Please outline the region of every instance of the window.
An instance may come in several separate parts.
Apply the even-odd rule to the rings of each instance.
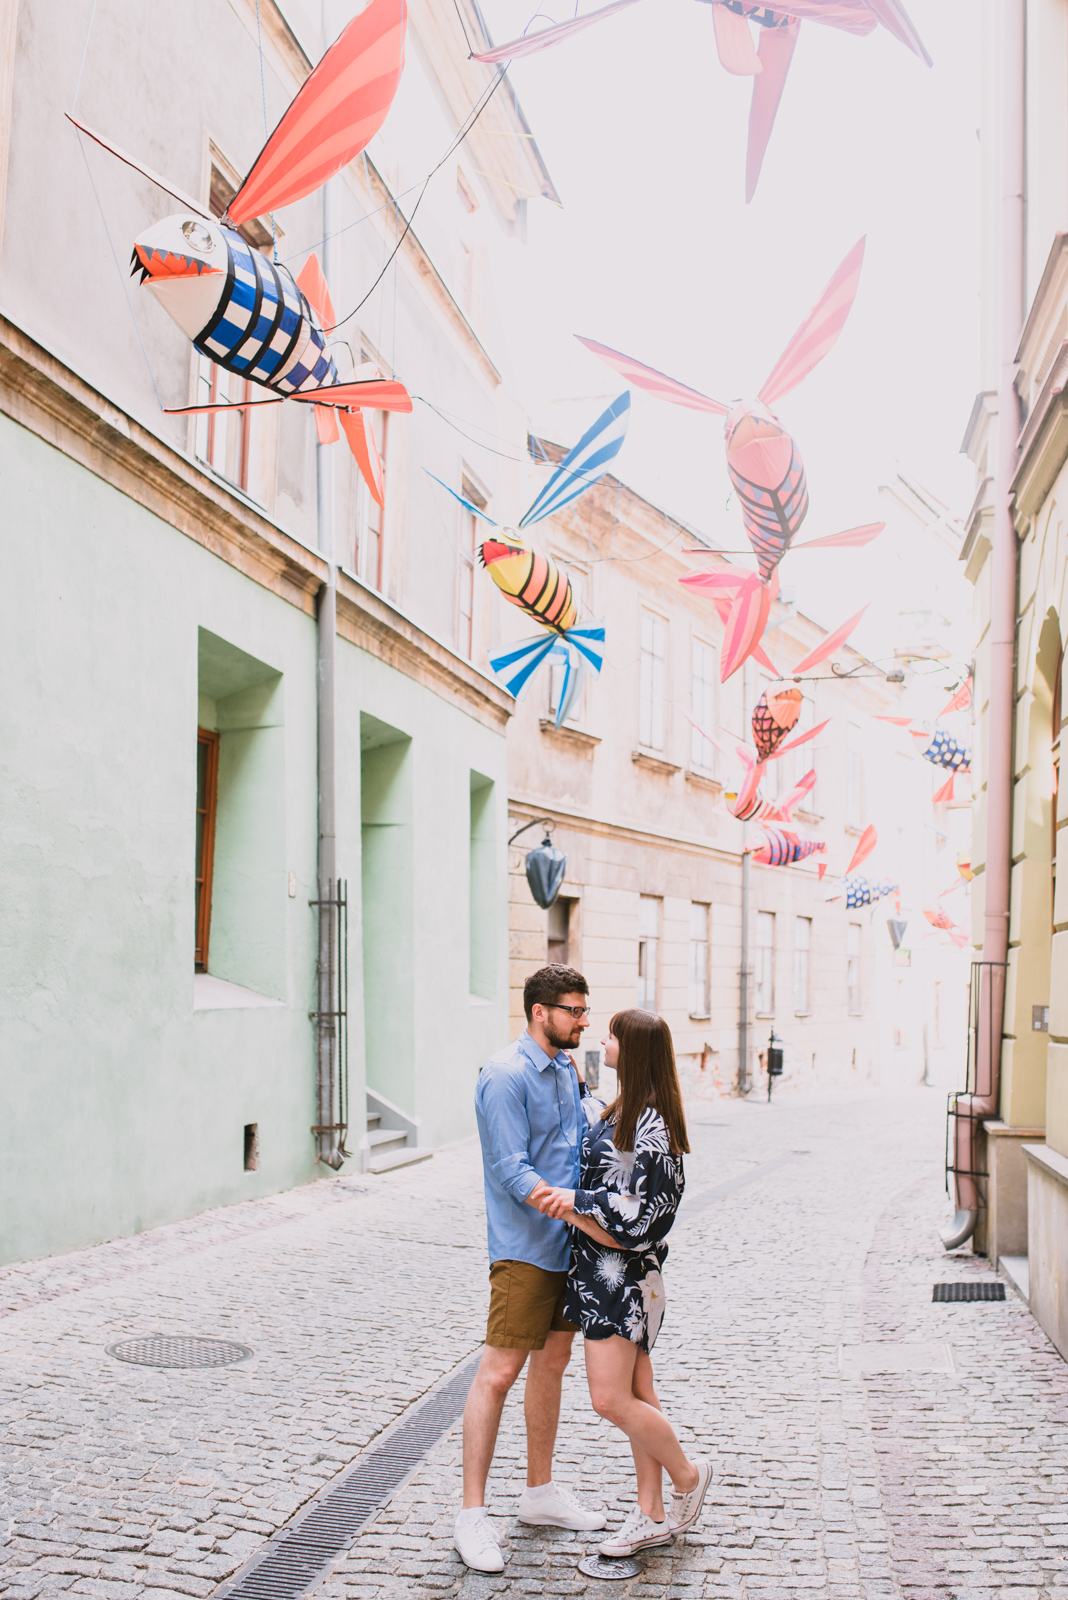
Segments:
[[[638,934],[639,938],[638,954],[637,1004],[640,1008],[655,1012],[657,1008],[658,953],[659,937],[660,902],[658,898],[649,896],[639,896]]]
[[[850,1015],[861,1015],[860,969],[861,926],[857,923],[848,923],[847,928],[847,1008]]]
[[[360,472],[357,476],[356,514],[356,543],[357,575],[368,586],[380,591],[383,586],[383,553],[384,509],[371,494],[363,476]],[[363,414],[375,444],[382,466],[383,482],[388,493],[387,451],[388,413],[376,410],[364,410]],[[363,358],[365,363],[373,360],[365,353]]]
[[[710,908],[707,903],[690,902],[689,1014],[692,1018],[709,1017],[709,930]]]
[[[713,731],[716,723],[716,701],[715,692],[717,665],[715,651],[711,645],[695,639],[692,644],[691,702],[693,719],[707,731]],[[714,745],[694,727],[691,731],[691,764],[695,768],[713,772],[716,765]]]
[[[201,972],[207,970],[216,815],[219,738],[218,732],[197,728],[196,850],[195,867],[195,970]]]
[[[549,687],[549,715],[555,718],[563,688],[566,668],[562,662],[552,661],[548,677]],[[576,615],[582,617],[583,575],[557,557],[555,558],[570,581],[576,609]],[[581,721],[584,693],[581,688],[566,721],[576,725]]]
[[[794,1013],[799,1016],[807,1016],[810,1012],[810,958],[812,921],[809,917],[799,916],[795,918],[794,945]]]
[[[458,651],[468,659],[474,659],[474,612],[477,552],[480,544],[479,519],[464,507],[460,507],[460,548],[457,640]],[[464,497],[481,510],[485,508],[487,499],[464,474],[461,487]]]
[[[663,619],[647,611],[641,611],[640,651],[639,712],[639,744],[653,750],[662,750],[664,746],[664,704],[665,684],[666,624]]]
[[[558,896],[549,909],[547,920],[547,960],[551,964],[569,965],[570,936],[572,911],[575,901],[566,897]]]
[[[758,912],[756,931],[755,990],[756,1012],[758,1016],[772,1016],[774,1012],[775,913]]]
[[[860,746],[861,738],[860,728],[856,724],[850,723],[847,730],[847,771],[846,826],[861,829],[864,825],[864,799],[863,760]]]

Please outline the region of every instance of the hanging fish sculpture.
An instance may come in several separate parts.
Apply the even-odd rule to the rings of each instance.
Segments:
[[[601,672],[605,629],[602,621],[579,625],[571,582],[554,559],[533,549],[514,531],[502,528],[498,536],[485,539],[479,549],[479,559],[506,600],[522,610],[548,631],[504,648],[488,657],[496,681],[517,699],[524,692],[537,668],[547,661],[562,664],[565,672],[554,723],[559,728],[577,702],[589,665]],[[520,531],[557,513],[600,479],[623,445],[629,419],[630,395],[624,392],[607,408],[565,457],[517,524]],[[480,508],[434,475],[428,474],[469,512],[495,529],[499,526]]]
[[[865,243],[863,237],[842,262],[815,306],[792,339],[756,398],[727,406],[611,348],[580,336],[580,342],[627,380],[659,398],[690,409],[725,416],[725,445],[728,471],[742,511],[746,532],[758,562],[758,575],[735,569],[685,575],[679,582],[697,589],[721,589],[733,597],[721,655],[721,681],[725,681],[758,646],[769,616],[773,575],[808,513],[809,501],[804,467],[797,443],[769,407],[793,390],[832,348],[845,324],[858,288]],[[799,548],[860,547],[876,537],[886,524],[876,523],[806,542]],[[830,636],[793,671],[807,670],[840,645],[852,624]]]
[[[858,35],[866,35],[880,24],[930,66],[931,60],[899,0],[789,0],[789,10],[749,0],[710,0],[718,54],[723,69],[734,75],[753,77],[746,173],[746,202],[753,198],[803,18]],[[553,45],[592,24],[625,9],[634,0],[615,0],[606,6],[477,54],[474,58],[489,64],[519,59]],[[750,22],[759,26],[759,49],[754,48]]]
[[[962,948],[968,941],[968,935],[943,911],[939,908],[924,910],[924,916],[931,926],[937,930],[948,933],[951,939],[958,948]]]
[[[751,854],[754,861],[760,864],[776,867],[796,863],[815,853],[823,852],[826,847],[823,840],[803,839],[793,832],[773,827],[764,827],[761,832],[746,841],[744,847],[745,852]]]
[[[766,763],[799,720],[802,706],[802,691],[795,685],[782,685],[763,691],[752,713],[751,724],[754,742],[759,760]]]
[[[942,727],[936,726],[932,735],[922,728],[910,729],[911,736],[917,743],[919,754],[932,764],[949,770],[950,775],[946,782],[931,796],[934,804],[949,804],[954,798],[954,787],[957,774],[970,772],[971,749],[962,744]]]
[[[827,898],[837,898],[844,893],[847,909],[857,909],[874,904],[880,899],[898,891],[899,886],[888,879],[872,880],[860,874],[850,874],[843,879],[835,894]]]
[[[168,415],[204,414],[295,400],[315,404],[319,438],[324,443],[339,437],[335,411],[373,496],[382,503],[381,466],[361,408],[411,412],[411,400],[402,384],[362,370],[357,375],[346,345],[326,343],[335,317],[318,260],[310,255],[299,278],[249,245],[238,230],[243,224],[311,194],[358,155],[384,123],[403,71],[407,13],[405,0],[371,0],[323,56],[288,107],[221,219],[72,116],[76,127],[180,201],[187,209],[146,230],[133,244],[132,271],[200,351],[222,367],[272,392],[270,398],[164,409]]]

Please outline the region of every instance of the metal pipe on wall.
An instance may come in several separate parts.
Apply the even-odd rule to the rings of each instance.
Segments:
[[[747,1093],[749,1088],[750,1028],[750,994],[751,984],[750,945],[751,859],[749,853],[743,850],[741,862],[741,906],[738,1043],[739,1056],[738,1073],[738,1087],[740,1095]],[[742,728],[744,737],[747,717],[752,699],[752,671],[750,661],[745,661],[742,671]]]
[[[941,1236],[946,1249],[955,1248],[972,1236],[979,1209],[975,1136],[979,1120],[998,1114],[1004,1022],[1005,966],[1008,951],[1011,877],[1015,650],[1017,602],[1017,544],[1011,489],[1018,463],[1019,406],[1016,357],[1024,319],[1026,26],[1025,0],[999,0],[1001,93],[1000,234],[1000,365],[998,391],[997,453],[994,475],[987,739],[984,929],[979,978],[990,990],[977,995],[974,1077],[966,1094],[957,1096],[951,1111],[950,1141],[956,1193],[956,1216]]]

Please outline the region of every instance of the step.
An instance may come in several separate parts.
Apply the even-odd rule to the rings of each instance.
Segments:
[[[366,1120],[368,1133],[379,1128],[381,1118],[381,1113],[368,1113]]]
[[[366,1144],[373,1150],[378,1150],[382,1152],[386,1150],[405,1146],[407,1138],[406,1130],[400,1129],[377,1129],[368,1131],[366,1138]]]
[[[372,1173],[383,1173],[401,1167],[430,1159],[433,1154],[433,1149],[407,1146],[401,1149],[378,1156],[372,1157],[368,1170]]]

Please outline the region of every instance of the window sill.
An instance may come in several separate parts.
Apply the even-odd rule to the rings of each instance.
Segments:
[[[680,765],[671,763],[641,749],[632,751],[632,762],[660,775],[673,776],[681,770]]]
[[[688,1012],[688,1018],[692,1021],[703,1021],[710,1020],[711,1013],[708,1010],[703,1012]]]
[[[804,1011],[794,1011],[795,1018],[800,1019],[806,1019],[811,1017],[812,1013],[809,1009]]]
[[[193,1009],[197,1011],[223,1009],[241,1009],[265,1007],[283,1008],[284,1002],[264,996],[254,991],[207,973],[194,973]]]
[[[592,752],[602,742],[601,738],[565,724],[558,729],[553,718],[540,718],[539,723],[540,730],[544,734],[570,742]]]
[[[724,785],[718,780],[710,775],[691,769],[685,769],[685,781],[692,784],[696,787],[717,794],[721,793]]]
[[[774,1012],[757,1012],[755,1015],[755,1019],[759,1021],[764,1020],[774,1020],[775,1014]]]

